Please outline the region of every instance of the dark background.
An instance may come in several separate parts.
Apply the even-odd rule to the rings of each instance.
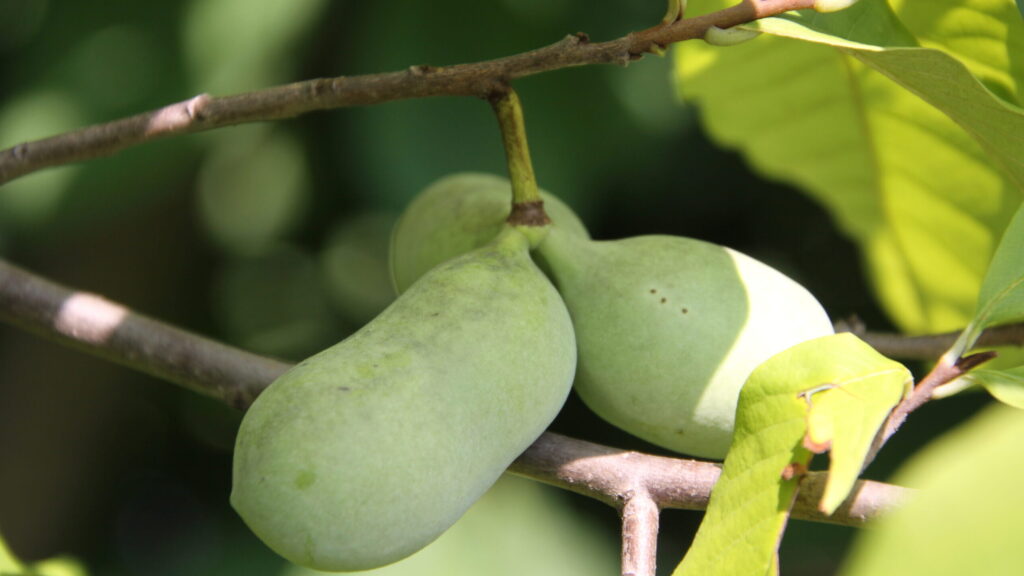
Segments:
[[[260,353],[295,361],[340,340],[378,312],[392,297],[386,271],[387,240],[394,217],[417,191],[444,174],[469,170],[505,173],[499,135],[488,105],[481,101],[449,97],[319,113],[288,121],[239,127],[152,143],[109,158],[29,176],[0,188],[0,256],[61,283],[99,293],[149,315]],[[85,3],[68,0],[0,0],[0,147],[155,108],[203,92],[229,94],[312,77],[391,71],[415,64],[439,65],[498,57],[545,45],[577,30],[603,41],[652,24],[664,11],[659,2],[592,3],[579,0],[462,0],[367,2],[213,0]],[[229,507],[231,448],[240,413],[185,391],[0,325],[0,527],[13,551],[29,560],[70,552],[96,574],[277,574],[283,565],[247,531]],[[855,247],[838,233],[826,213],[796,190],[758,178],[736,154],[716,148],[701,131],[697,111],[676,102],[670,77],[672,59],[649,57],[626,68],[608,66],[558,71],[518,81],[539,182],[576,208],[596,239],[665,232],[727,244],[785,271],[815,293],[835,320],[855,313],[874,329],[889,328],[871,295]],[[793,522],[782,545],[784,574],[832,573],[854,530]],[[908,452],[978,407],[982,398],[927,406],[885,450],[869,475],[883,478]],[[598,420],[572,397],[553,429],[601,443],[662,453]],[[681,556],[701,515],[670,510],[663,515],[660,570],[668,575]],[[558,493],[565,505],[616,537],[616,513],[578,496]]]

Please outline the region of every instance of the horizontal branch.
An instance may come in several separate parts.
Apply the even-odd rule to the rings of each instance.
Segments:
[[[856,334],[884,355],[896,358],[912,360],[934,360],[950,349],[962,332],[956,331],[929,335],[909,336],[887,333],[861,331],[853,330]],[[1007,346],[1024,347],[1024,322],[994,327],[985,330],[975,345],[976,348]]]
[[[288,364],[243,351],[151,319],[96,295],[66,288],[0,260],[0,320],[43,337],[219,399],[239,409],[247,407],[268,384],[289,368]]]
[[[626,64],[672,43],[702,37],[709,27],[727,28],[791,10],[810,8],[814,0],[746,0],[737,5],[714,13],[657,26],[606,42],[590,42],[585,33],[571,35],[552,45],[520,54],[488,61],[440,67],[414,66],[402,71],[365,75],[315,79],[236,95],[219,97],[202,94],[185,101],[123,119],[39,140],[23,143],[0,151],[0,184],[44,168],[112,155],[124,149],[156,139],[245,123],[282,119],[322,110],[375,104],[404,99],[438,96],[463,96],[486,97],[516,79],[564,68],[598,64]]]
[[[695,460],[657,456],[603,446],[549,432],[536,441],[508,470],[514,474],[530,478],[593,498],[620,509],[637,493],[644,493],[661,508],[696,510],[706,509],[710,493],[721,472],[720,464]],[[831,517],[817,509],[823,494],[827,474],[820,472],[809,472],[802,482],[799,494],[792,511],[792,518],[857,527],[900,504],[911,492],[905,488],[868,480],[859,481],[851,498]]]
[[[241,410],[290,365],[234,348],[137,314],[122,305],[85,292],[71,290],[0,260],[0,320],[41,336],[225,401]],[[511,472],[600,500],[621,510],[626,501],[637,492],[646,493],[659,508],[704,510],[720,471],[719,465],[701,461],[655,456],[598,445],[548,432],[541,436],[510,468]],[[908,492],[900,487],[862,480],[850,502],[829,518],[815,508],[823,490],[823,477],[810,472],[793,512],[794,518],[856,526],[899,504]]]

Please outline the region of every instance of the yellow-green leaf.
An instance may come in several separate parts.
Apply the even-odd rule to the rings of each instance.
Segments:
[[[875,70],[885,68],[888,75],[915,70],[923,83],[931,69],[921,68],[920,55],[964,70],[962,65],[936,49],[913,47],[916,42],[880,1],[866,0],[844,12],[792,20],[772,19],[761,27],[804,37],[800,40],[766,34],[739,47],[715,48],[691,41],[676,48],[677,82],[681,95],[699,104],[709,133],[721,144],[742,150],[754,167],[767,176],[796,185],[827,207],[842,229],[861,245],[874,288],[888,313],[901,328],[915,333],[962,328],[971,318],[984,271],[996,245],[996,239],[1020,202],[1019,187],[1012,177],[1024,177],[1017,151],[1024,129],[1015,130],[1019,114],[1013,106],[998,99],[970,75],[938,76],[927,86],[932,90],[929,102]],[[728,3],[713,0],[700,8],[710,10]],[[960,111],[956,123],[946,113],[953,107]],[[995,148],[1003,151],[998,164],[990,155]]]
[[[974,316],[948,354],[955,358],[972,349],[984,329],[1001,324],[1024,320],[1024,206],[1021,206],[1011,222],[1004,232],[1002,239],[992,259],[982,284]]]
[[[1024,320],[1024,207],[1021,207],[1007,228],[992,260],[980,291],[976,321],[984,327],[1015,321]]]
[[[831,46],[857,58],[934,106],[956,122],[983,147],[996,164],[1020,189],[1024,189],[1024,110],[1020,109],[1015,78],[1000,70],[997,63],[1003,61],[1007,67],[1015,65],[1004,57],[982,63],[976,58],[968,60],[972,68],[943,49],[914,46],[915,41],[887,9],[883,0],[863,0],[861,4],[843,14],[825,15],[796,13],[760,21],[750,27],[773,35]],[[1017,44],[1024,53],[1024,39],[1015,39],[1011,26],[993,17],[985,18],[973,11],[964,11],[978,18],[971,19],[983,41],[959,44],[965,47],[983,46],[1011,50]],[[924,9],[936,20],[947,20],[942,11],[950,8],[930,5]],[[974,75],[975,70],[991,80],[986,84]],[[989,49],[967,51],[968,55],[978,53],[989,54]],[[910,8],[911,13],[922,19],[918,9]],[[1024,36],[1024,26],[1020,26],[1020,34]],[[1006,97],[997,96],[993,89]]]
[[[883,356],[861,340],[849,335],[841,335],[832,344],[829,354],[839,357],[845,366],[857,368],[857,375],[844,380],[832,382],[803,393],[809,405],[806,446],[816,452],[830,450],[829,478],[819,507],[825,514],[832,514],[848,496],[863,468],[865,458],[878,431],[895,405],[909,392],[913,378],[909,370],[902,365]]]
[[[704,520],[689,551],[674,573],[678,576],[725,574],[763,574],[772,572],[779,541],[787,520],[799,477],[809,464],[812,454],[805,446],[810,406],[821,400],[823,406],[814,418],[815,426],[832,429],[825,436],[842,446],[844,466],[851,467],[863,437],[874,438],[867,428],[885,404],[902,395],[908,374],[905,368],[881,356],[852,334],[844,333],[810,340],[777,354],[754,370],[740,394],[733,444],[724,462],[722,474],[712,494]],[[835,414],[836,410],[853,404],[829,399],[847,389],[858,395],[863,406],[852,408],[872,417],[848,418]],[[832,489],[834,494],[841,493],[845,478]]]
[[[1004,404],[1024,410],[1024,366],[1016,368],[1007,370],[994,370],[982,369],[973,371],[964,377],[970,382],[983,386],[991,395]]]

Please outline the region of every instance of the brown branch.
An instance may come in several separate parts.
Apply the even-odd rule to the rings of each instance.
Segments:
[[[620,512],[622,520],[622,529],[621,576],[656,576],[656,566],[657,539],[659,530],[660,508],[650,495],[641,490],[632,492],[623,503]]]
[[[650,455],[608,447],[548,432],[539,439],[509,468],[510,472],[593,498],[620,509],[637,494],[645,494],[661,508],[696,510],[706,509],[711,490],[720,475],[721,467],[718,463]],[[859,481],[850,500],[832,516],[825,516],[818,508],[824,489],[826,473],[810,472],[801,484],[801,491],[792,511],[792,518],[857,527],[900,504],[910,492],[905,488],[868,480]]]
[[[130,147],[168,136],[192,133],[244,123],[289,118],[314,111],[375,104],[404,99],[438,96],[471,96],[484,98],[515,79],[569,67],[612,63],[624,65],[672,43],[702,37],[710,26],[727,28],[791,10],[811,8],[814,0],[745,0],[738,5],[713,13],[659,25],[608,42],[593,43],[583,34],[575,34],[547,47],[495,60],[441,67],[413,66],[403,71],[357,76],[314,79],[237,95],[218,97],[202,94],[185,101],[123,119],[39,140],[23,143],[0,151],[0,185],[43,168],[108,156]]]
[[[953,381],[980,365],[996,357],[996,352],[988,351],[958,358],[951,358],[947,355],[943,355],[934,367],[892,411],[876,437],[865,460],[865,467],[870,463],[888,440],[902,425],[910,414],[930,400],[936,388]]]
[[[98,296],[66,288],[0,260],[0,320],[54,341],[121,364],[220,399],[242,410],[289,365],[239,350],[143,316]],[[624,511],[625,521],[632,514],[644,514],[647,504],[635,498],[649,499],[660,508],[704,510],[721,467],[711,462],[654,456],[599,445],[546,432],[509,468],[510,472],[594,498]],[[824,485],[817,473],[811,473],[793,511],[794,518],[856,526],[899,504],[908,492],[903,488],[870,481],[860,481],[854,499],[830,518],[816,510]],[[634,523],[650,528],[650,518]]]
[[[0,320],[59,343],[80,349],[86,352],[219,399],[239,409],[247,407],[266,386],[288,368],[288,364],[239,350],[148,318],[94,294],[72,290],[54,283],[0,260]]]
[[[884,355],[897,358],[919,360],[935,360],[951,347],[960,335],[960,331],[948,332],[939,334],[916,336],[906,336],[897,334],[861,331],[853,330],[856,334]],[[975,345],[977,347],[1024,346],[1024,322],[995,327],[985,330]]]

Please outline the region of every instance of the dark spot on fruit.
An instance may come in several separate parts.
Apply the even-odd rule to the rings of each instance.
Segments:
[[[680,436],[684,436],[686,433],[687,432],[683,429],[677,429],[675,432],[676,434]]]
[[[684,314],[688,314],[688,309],[684,307],[684,308],[681,309],[681,312]]]
[[[316,480],[316,474],[309,470],[301,470],[295,478],[294,483],[297,489],[303,490],[312,485]]]
[[[351,391],[351,388],[346,386],[339,386],[336,388],[340,391],[345,392]]]
[[[651,290],[650,288],[650,293],[653,294],[657,293],[657,290],[653,288]]]
[[[661,297],[661,303],[666,303],[667,301],[667,299],[663,297],[662,299]]]

